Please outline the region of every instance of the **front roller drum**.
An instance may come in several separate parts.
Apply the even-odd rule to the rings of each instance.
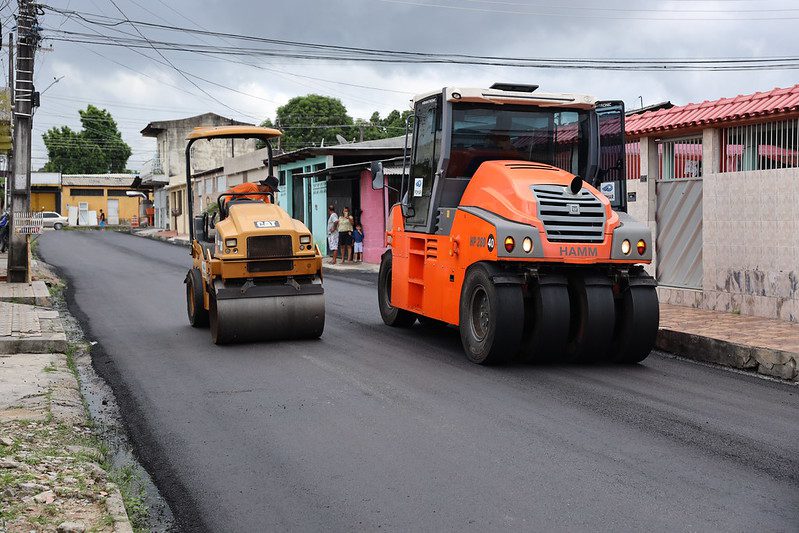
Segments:
[[[324,294],[311,294],[309,295],[231,298],[223,299],[211,298],[210,311],[210,326],[213,342],[218,345],[225,344],[274,340],[319,338],[323,333],[325,320],[325,309]]]
[[[623,290],[617,303],[617,324],[613,346],[610,352],[610,359],[615,362],[625,364],[633,364],[642,361],[650,354],[654,347],[659,327],[659,304],[654,280],[646,274],[630,279],[628,284]]]

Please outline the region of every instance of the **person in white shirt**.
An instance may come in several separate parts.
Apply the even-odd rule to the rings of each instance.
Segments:
[[[330,204],[328,209],[329,213],[327,229],[328,246],[330,251],[332,251],[332,257],[331,264],[336,264],[338,253],[339,236],[338,225],[339,218],[335,211],[335,207]]]

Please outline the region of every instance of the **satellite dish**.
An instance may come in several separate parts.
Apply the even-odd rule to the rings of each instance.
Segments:
[[[350,142],[340,134],[336,134],[336,138],[340,145],[341,144],[347,144]]]

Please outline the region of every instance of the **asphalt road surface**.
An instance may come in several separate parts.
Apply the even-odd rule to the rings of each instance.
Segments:
[[[182,529],[216,531],[349,530],[442,531],[544,530],[797,531],[799,527],[799,388],[655,354],[638,366],[521,366],[486,368],[466,362],[456,330],[393,329],[382,324],[377,309],[375,280],[368,276],[326,277],[327,324],[322,340],[215,347],[207,330],[192,329],[187,323],[183,279],[191,260],[185,248],[112,232],[50,231],[40,239],[42,256],[67,276],[72,307],[99,346],[94,366],[112,384],[140,458],[169,502]]]

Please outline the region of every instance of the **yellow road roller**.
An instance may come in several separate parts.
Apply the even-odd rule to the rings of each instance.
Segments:
[[[271,140],[280,136],[281,132],[275,129],[249,126],[196,127],[187,137],[186,165],[188,212],[190,227],[192,266],[185,277],[188,319],[191,325],[198,328],[210,326],[212,340],[216,344],[319,337],[323,333],[325,318],[324,290],[322,284],[322,255],[309,230],[301,221],[294,219],[275,202],[278,181],[273,177]],[[266,144],[268,177],[260,182],[235,187],[217,198],[218,213],[193,215],[191,148],[197,141],[259,138]]]

